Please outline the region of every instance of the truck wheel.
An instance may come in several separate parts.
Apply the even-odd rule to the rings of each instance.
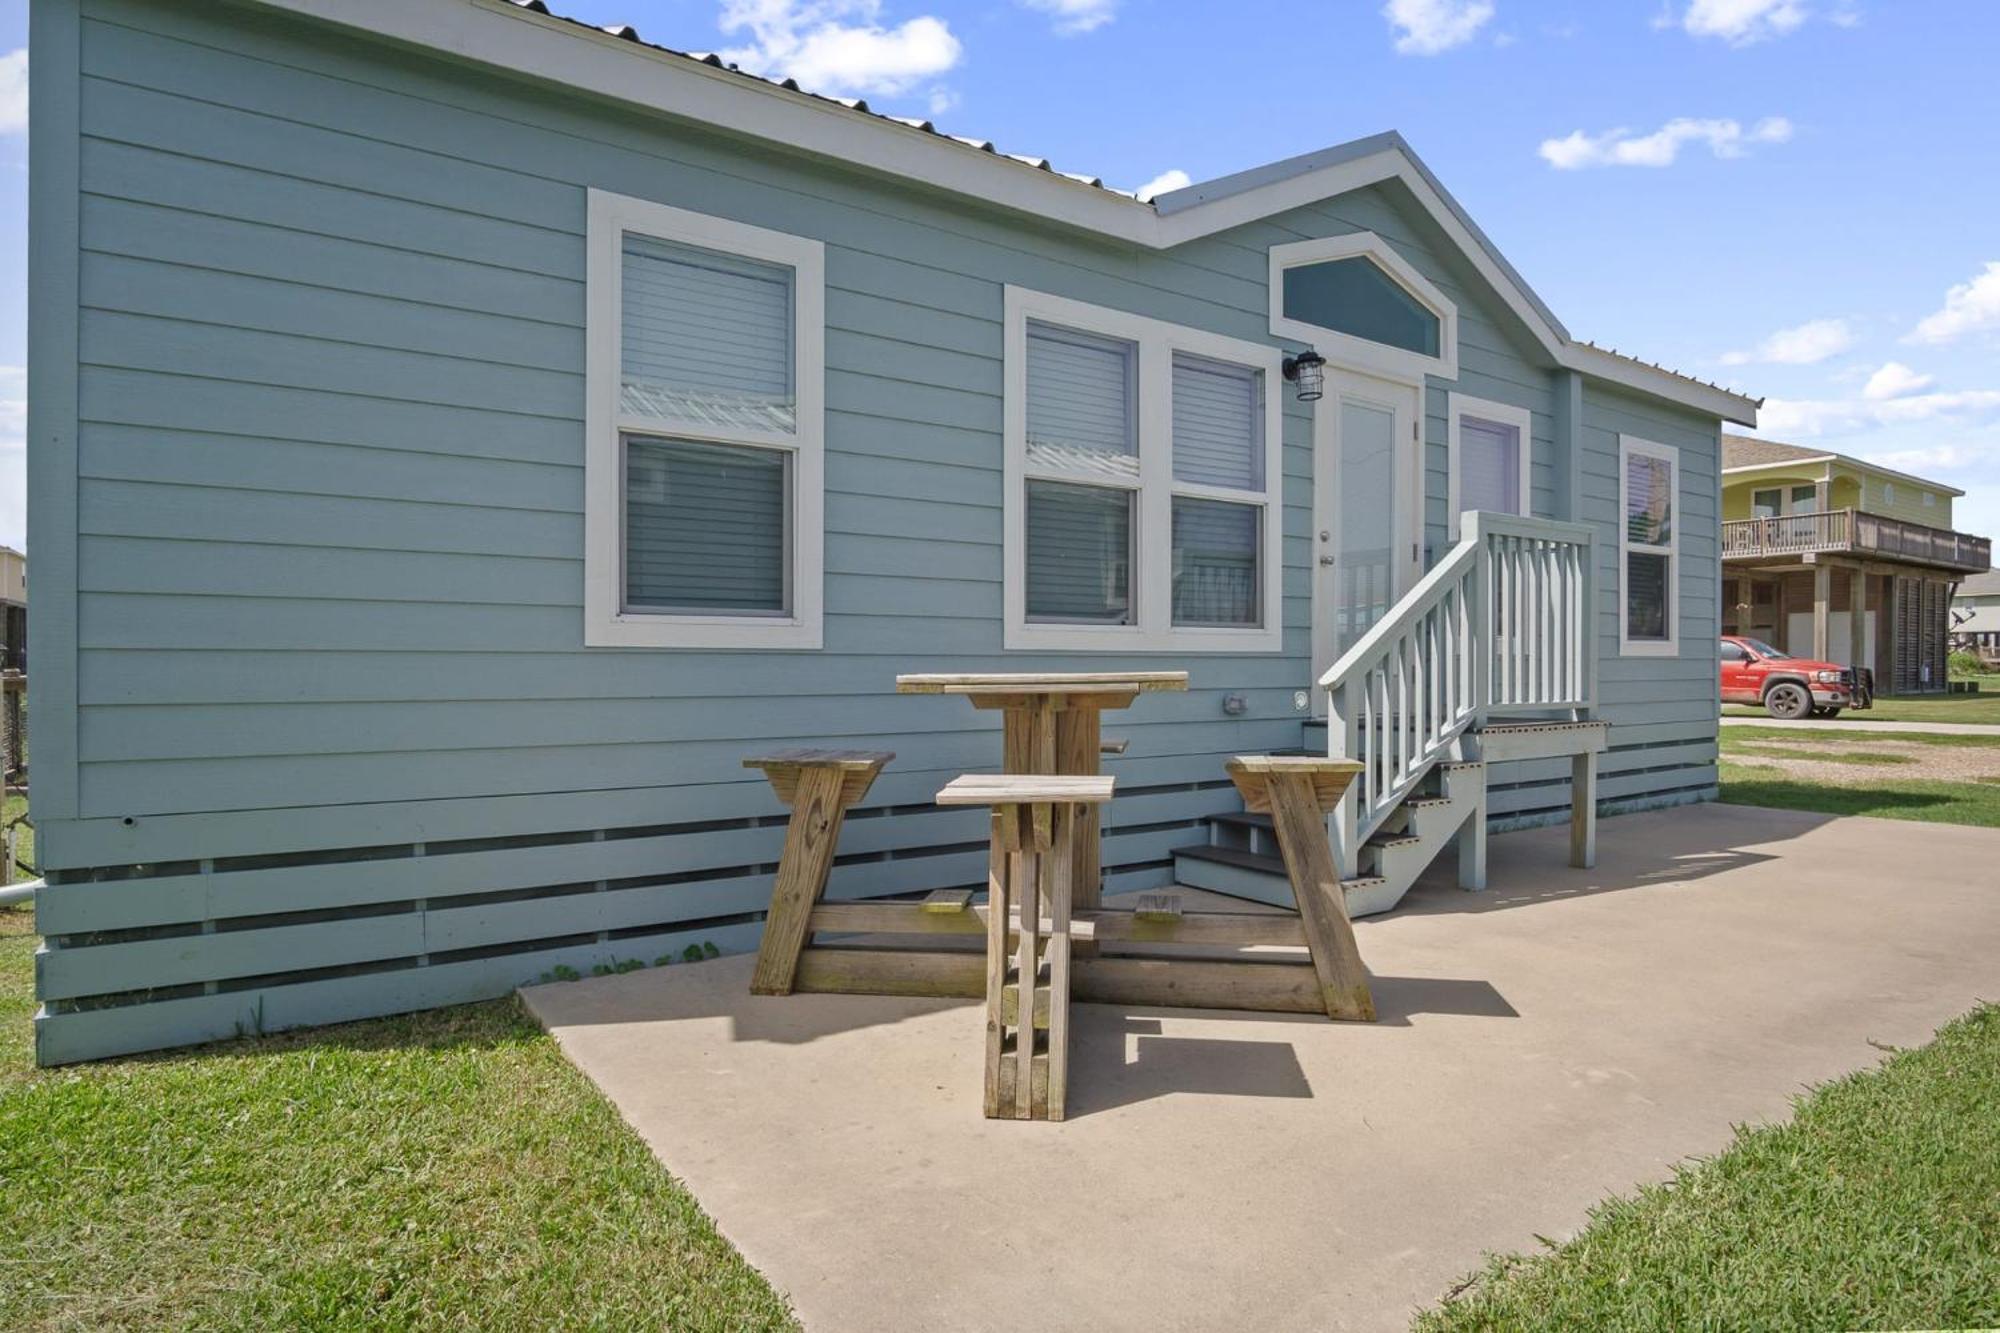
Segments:
[[[1790,682],[1780,682],[1769,689],[1765,696],[1765,706],[1770,715],[1781,720],[1795,720],[1806,717],[1812,708],[1810,694],[1804,686]]]

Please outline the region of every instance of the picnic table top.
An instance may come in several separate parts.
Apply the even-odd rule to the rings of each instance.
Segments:
[[[899,694],[981,694],[1000,693],[1021,694],[1038,693],[1059,694],[1124,693],[1187,690],[1189,677],[1186,671],[1156,671],[1148,672],[1102,672],[907,674],[895,678]]]

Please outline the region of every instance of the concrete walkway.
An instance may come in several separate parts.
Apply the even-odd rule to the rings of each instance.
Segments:
[[[1834,719],[1808,718],[1786,721],[1763,717],[1723,716],[1720,720],[1723,727],[1771,727],[1832,732],[1861,732],[1876,731],[1947,735],[1987,736],[2000,740],[2000,724],[1899,722],[1843,718]]]
[[[812,1329],[1398,1329],[1491,1250],[1528,1249],[1581,1227],[1592,1203],[1729,1143],[1732,1123],[1782,1118],[1802,1087],[1880,1061],[1874,1042],[1915,1045],[1980,998],[2000,998],[2000,831],[1705,805],[1604,821],[1598,871],[1569,870],[1562,827],[1495,838],[1490,891],[1464,895],[1435,875],[1394,913],[1357,924],[1383,1020],[1370,1027],[1288,1017],[1078,1006],[1071,1069],[1071,1120],[1058,1125],[984,1121],[978,1112],[981,1009],[975,1003],[859,997],[749,998],[745,957],[528,989],[530,1006]]]

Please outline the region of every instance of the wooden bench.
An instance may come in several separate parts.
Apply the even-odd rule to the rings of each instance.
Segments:
[[[1337,807],[1359,765],[1352,761],[1300,756],[1238,756],[1225,765],[1249,812],[1270,814],[1289,878],[1326,1012],[1333,1020],[1374,1021],[1376,1014],[1327,835],[1326,815]]]
[[[986,1017],[983,1106],[987,1118],[1064,1119],[1070,995],[1071,921],[1076,839],[1083,833],[1082,812],[1111,800],[1115,780],[1111,776],[1006,774],[960,776],[936,795],[941,806],[986,805],[992,809],[985,973]]]
[[[799,748],[744,759],[743,767],[761,769],[781,802],[792,810],[751,985],[753,995],[786,995],[792,993],[811,916],[825,889],[845,811],[864,797],[882,768],[895,757],[889,752]]]

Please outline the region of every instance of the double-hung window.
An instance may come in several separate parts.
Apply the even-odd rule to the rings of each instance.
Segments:
[[[1006,290],[1005,432],[1006,436],[1006,647],[1017,649],[1266,651],[1279,648],[1278,350],[1012,287]]]
[[[585,642],[592,645],[709,648],[816,648],[821,643],[823,249],[816,241],[594,190],[589,197],[587,280]]]
[[[1526,409],[1453,392],[1448,396],[1448,525],[1453,541],[1459,536],[1460,514],[1470,510],[1527,516],[1531,509],[1531,413]]]
[[[1620,436],[1620,507],[1623,520],[1620,532],[1621,579],[1620,642],[1623,655],[1676,655],[1678,651],[1678,450],[1631,436]]]

